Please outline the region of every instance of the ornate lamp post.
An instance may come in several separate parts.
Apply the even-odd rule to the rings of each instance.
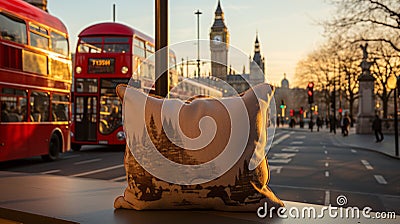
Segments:
[[[395,76],[393,75],[389,77],[388,82],[388,87],[393,90],[394,90],[394,119],[395,137],[395,153],[398,158],[399,154],[399,150],[398,133],[398,124],[397,105],[397,84],[398,78]]]

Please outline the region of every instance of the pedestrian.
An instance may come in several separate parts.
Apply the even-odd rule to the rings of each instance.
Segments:
[[[382,121],[377,114],[376,116],[375,114],[375,119],[373,120],[372,129],[374,130],[376,139],[376,142],[380,142],[383,141],[384,137],[382,131]]]
[[[342,120],[343,121],[342,124],[342,131],[343,137],[348,136],[350,123],[350,119],[347,112],[346,111],[345,115]]]
[[[319,131],[319,129],[322,128],[323,122],[323,120],[318,116],[316,120],[317,128],[318,133]]]
[[[313,128],[314,124],[313,119],[310,119],[309,124],[309,128],[311,131],[312,132],[313,132]]]

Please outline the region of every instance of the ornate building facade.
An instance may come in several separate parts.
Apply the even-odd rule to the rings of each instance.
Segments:
[[[220,0],[218,0],[217,8],[216,8],[213,25],[211,27],[209,36],[210,40],[211,64],[211,75],[225,81],[234,88],[236,92],[241,93],[248,89],[251,85],[253,86],[265,82],[265,58],[262,56],[261,51],[260,44],[257,33],[254,45],[254,52],[253,57],[249,56],[249,63],[250,73],[246,74],[244,69],[242,74],[236,74],[230,69],[228,70],[228,56],[230,35],[224,19],[224,13],[221,6]],[[230,90],[226,95],[231,95]]]
[[[227,72],[228,57],[229,43],[229,33],[224,21],[224,14],[221,7],[220,1],[218,0],[218,4],[215,13],[214,22],[211,28],[210,34],[210,38],[211,64],[212,75],[222,80],[226,80]]]

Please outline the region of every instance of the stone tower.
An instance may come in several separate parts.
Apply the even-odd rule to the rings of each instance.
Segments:
[[[250,60],[250,82],[254,85],[265,82],[265,61],[264,57],[262,57],[261,53],[259,40],[258,38],[258,34],[257,32],[254,47],[254,54],[252,60]]]
[[[211,28],[210,35],[210,43],[211,59],[212,75],[223,80],[226,80],[227,72],[228,59],[229,39],[229,33],[227,28],[224,22],[224,14],[221,7],[220,1],[218,0],[218,4],[215,13],[214,22]]]

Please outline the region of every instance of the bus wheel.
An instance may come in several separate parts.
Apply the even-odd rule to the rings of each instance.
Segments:
[[[77,144],[71,144],[71,149],[74,151],[80,151],[81,147],[81,145]]]
[[[53,133],[50,139],[49,147],[49,151],[48,155],[43,155],[42,158],[47,161],[53,161],[59,158],[60,148],[61,150],[61,145],[60,138],[54,133]]]

